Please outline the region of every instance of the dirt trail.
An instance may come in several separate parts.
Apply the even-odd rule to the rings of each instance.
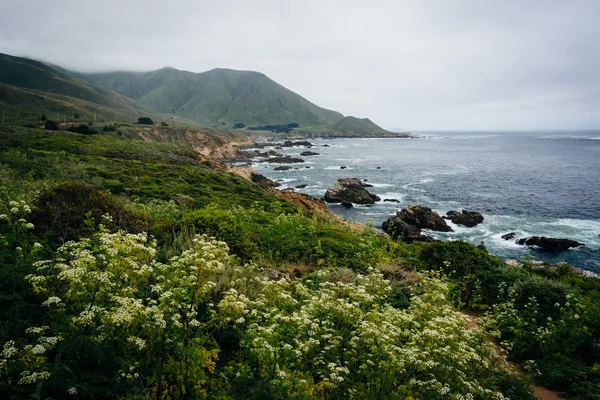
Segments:
[[[548,389],[542,386],[535,385],[531,382],[530,387],[535,396],[540,400],[560,400],[564,398],[559,397],[557,392]],[[505,366],[506,369],[521,376],[525,376],[525,372],[515,363],[507,360]],[[467,328],[470,329],[474,329],[478,324],[478,318],[474,316],[465,314],[468,319]],[[494,341],[490,340],[489,343],[495,347],[496,354],[500,354],[500,349]]]

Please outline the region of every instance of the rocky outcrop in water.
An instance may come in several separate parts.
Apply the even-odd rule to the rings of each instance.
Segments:
[[[577,247],[584,246],[584,244],[573,240],[567,239],[557,238],[553,238],[534,236],[530,236],[532,237],[523,238],[516,241],[517,244],[522,245],[526,245],[530,247],[536,247],[544,251],[553,252],[562,251]]]
[[[297,147],[301,146],[310,148],[311,147],[313,146],[312,143],[311,143],[307,141],[286,141],[282,144],[280,144],[280,146],[285,147]]]
[[[505,234],[500,237],[505,240],[510,240],[514,238],[516,234],[514,233],[516,232],[512,232]]]
[[[462,210],[462,212],[452,211],[448,211],[445,217],[442,218],[451,220],[454,224],[462,225],[468,227],[473,227],[483,222],[484,218],[481,213],[467,210]]]
[[[429,208],[422,205],[409,205],[406,209],[402,209],[397,213],[397,217],[408,224],[420,229],[429,229],[444,232],[453,232],[452,228],[448,226],[443,218],[438,213],[434,212]]]
[[[300,154],[302,156],[312,156],[319,155],[319,153],[310,151],[305,151]]]
[[[267,159],[266,162],[271,163],[302,163],[306,162],[302,159],[294,157],[289,156],[286,156],[282,157],[275,157]]]
[[[326,191],[324,199],[328,202],[333,203],[340,203],[344,201],[356,204],[373,204],[381,199],[376,195],[368,192],[359,178],[340,178]]]

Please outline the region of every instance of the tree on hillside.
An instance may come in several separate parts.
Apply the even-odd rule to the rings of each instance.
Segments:
[[[152,119],[148,117],[139,117],[137,123],[140,124],[154,125],[154,123]]]
[[[46,130],[53,130],[55,131],[59,129],[58,123],[54,121],[50,120],[47,120],[44,126]]]

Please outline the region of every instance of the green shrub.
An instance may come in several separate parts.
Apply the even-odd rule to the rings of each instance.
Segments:
[[[111,216],[115,227],[136,232],[143,230],[147,227],[147,222],[144,217],[136,214],[124,207],[124,205],[105,193],[83,183],[67,183],[60,185],[41,195],[34,206],[32,216],[36,223],[36,232],[47,235],[54,240],[62,241],[75,239],[84,235],[90,234],[101,221],[101,217],[106,214]]]

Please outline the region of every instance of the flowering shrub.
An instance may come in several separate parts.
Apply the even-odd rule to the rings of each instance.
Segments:
[[[493,399],[505,399],[492,377],[498,365],[480,330],[465,330],[465,317],[454,310],[447,299],[448,287],[440,278],[423,276],[419,285],[420,295],[414,296],[408,309],[399,311],[386,302],[390,287],[380,274],[371,271],[365,275],[357,274],[354,282],[326,282],[315,285],[310,282],[260,280],[264,291],[253,300],[235,290],[230,290],[219,304],[218,320],[223,324],[233,325],[241,332],[245,360],[230,368],[238,395],[295,398],[361,398]]]
[[[208,293],[214,284],[211,280],[228,263],[227,245],[204,236],[196,236],[191,248],[164,264],[156,261],[156,243],[145,234],[109,233],[103,225],[91,238],[67,243],[57,251],[55,261],[40,261],[35,263],[36,273],[26,277],[35,290],[46,298],[42,305],[47,310],[49,323],[45,326],[29,328],[30,340],[20,343],[9,341],[5,343],[0,358],[1,381],[12,391],[23,394],[34,393],[41,397],[64,397],[68,394],[82,393],[102,397],[107,395],[152,393],[156,397],[168,396],[183,397],[184,393],[202,393],[206,388],[206,377],[212,373],[218,354],[218,348],[203,329],[202,314]]]

